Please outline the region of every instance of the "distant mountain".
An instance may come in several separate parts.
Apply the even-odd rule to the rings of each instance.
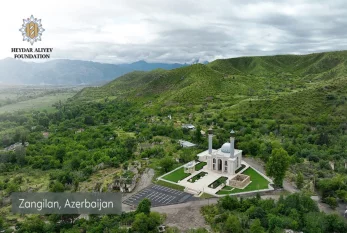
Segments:
[[[168,70],[184,66],[186,65],[182,64],[148,63],[144,61],[140,61],[129,64],[118,64],[120,65],[74,60],[54,60],[43,63],[24,62],[20,60],[16,60],[11,58],[7,58],[0,61],[0,83],[19,84],[28,84],[67,85],[94,84],[105,83],[132,71],[150,71],[158,68]]]

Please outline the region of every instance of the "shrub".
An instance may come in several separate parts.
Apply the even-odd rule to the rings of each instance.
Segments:
[[[337,205],[338,207],[338,203],[336,199],[337,198],[332,197],[328,197],[324,199],[325,203],[327,203],[332,209],[336,209]]]

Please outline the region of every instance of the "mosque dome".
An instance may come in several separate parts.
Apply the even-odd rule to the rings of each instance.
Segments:
[[[221,148],[221,152],[226,153],[230,153],[231,151],[230,147],[230,143],[224,143]]]

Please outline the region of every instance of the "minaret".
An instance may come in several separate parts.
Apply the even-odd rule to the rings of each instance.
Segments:
[[[211,127],[208,131],[208,149],[210,156],[212,153],[212,143],[213,131]]]
[[[230,136],[230,156],[231,158],[235,158],[234,151],[234,146],[235,136],[235,132],[232,130],[231,129]]]

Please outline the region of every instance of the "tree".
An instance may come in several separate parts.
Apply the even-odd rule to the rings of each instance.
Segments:
[[[132,225],[132,230],[135,232],[140,232],[138,233],[147,232],[154,232],[159,225],[161,224],[162,220],[160,214],[155,212],[153,212],[148,215],[147,215],[144,213],[139,213],[135,215],[135,219]]]
[[[193,150],[185,148],[184,147],[181,151],[180,158],[180,162],[182,162],[186,163],[191,161],[194,160],[194,159],[196,155]]]
[[[46,116],[42,116],[44,117],[40,117],[39,120],[39,124],[44,127],[47,128],[48,128],[49,124],[49,118]]]
[[[61,182],[58,181],[54,182],[54,183],[50,189],[51,192],[64,192],[65,189],[63,184]]]
[[[24,165],[25,163],[26,149],[25,147],[21,145],[22,146],[18,146],[15,150],[15,155],[16,163],[20,165]]]
[[[164,172],[166,173],[172,169],[174,162],[174,160],[170,157],[167,156],[165,157],[164,158],[160,160],[160,165]]]
[[[139,204],[136,211],[138,213],[143,213],[148,215],[150,212],[151,205],[151,201],[148,199],[146,198],[142,200]]]
[[[250,226],[250,232],[253,233],[265,233],[265,229],[261,226],[261,223],[259,219],[255,219]]]
[[[328,197],[323,200],[326,202],[334,211],[338,205],[338,203],[336,199],[337,198],[332,197]]]
[[[85,116],[84,123],[87,125],[94,125],[95,121],[94,123],[94,120],[92,116]]]
[[[296,177],[296,185],[298,189],[301,189],[303,186],[304,182],[304,178],[302,173],[300,172],[299,172]]]
[[[239,208],[240,208],[240,203],[237,198],[229,196],[226,196],[218,200],[218,205],[225,210],[235,210]]]
[[[35,216],[27,219],[21,224],[17,232],[24,232],[22,233],[29,232],[34,232],[41,233],[46,232],[44,226],[45,228],[45,224],[43,220],[41,220],[39,216]]]
[[[64,156],[65,158],[66,152],[65,147],[62,147],[62,146],[58,148],[55,155],[56,159],[58,159],[60,162],[61,164],[63,161]]]
[[[268,219],[269,228],[269,232],[274,232],[276,228],[280,228],[281,230],[283,227],[283,221],[282,217],[272,214],[269,214]]]
[[[266,169],[267,175],[274,177],[274,182],[276,186],[281,187],[282,187],[283,180],[285,176],[287,170],[289,166],[289,162],[290,158],[287,152],[282,148],[277,148],[273,150],[271,155],[266,165]]]
[[[195,140],[198,144],[199,143],[202,141],[201,131],[201,129],[200,125],[198,125],[194,133],[195,135],[194,134],[195,138]]]
[[[324,217],[325,217],[322,213],[312,212],[307,214],[306,214],[302,217],[304,217],[304,232],[311,233],[323,233],[324,231],[323,226],[324,228]]]
[[[242,231],[241,223],[236,215],[229,215],[227,219],[223,228],[224,228],[224,230],[220,232],[231,233],[241,233]]]
[[[4,221],[3,217],[0,216],[0,229],[4,228]]]
[[[330,215],[326,215],[325,220],[327,224],[326,231],[327,232],[331,232],[342,233],[347,232],[347,224],[344,220],[343,218],[336,214],[332,214]]]

